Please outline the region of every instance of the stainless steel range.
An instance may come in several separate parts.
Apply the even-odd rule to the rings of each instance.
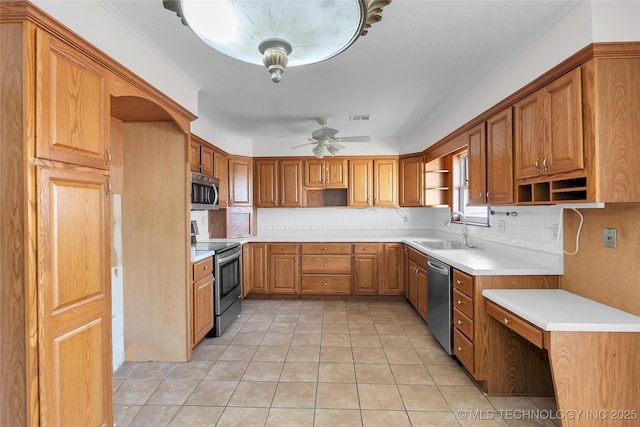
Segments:
[[[241,313],[242,305],[242,268],[241,245],[235,242],[201,242],[195,244],[196,253],[203,251],[213,251],[214,279],[214,328],[206,335],[217,337],[221,335],[236,318]]]

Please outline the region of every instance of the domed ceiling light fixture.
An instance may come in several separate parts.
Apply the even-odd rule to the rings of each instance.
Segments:
[[[285,68],[316,63],[332,58],[347,49],[361,36],[366,35],[370,27],[381,19],[382,9],[392,0],[178,0],[163,0],[164,7],[175,12],[190,29],[208,45],[226,55],[248,63],[266,66],[274,83],[280,82]]]

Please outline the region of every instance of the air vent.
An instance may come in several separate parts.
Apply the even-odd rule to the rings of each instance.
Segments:
[[[367,121],[370,119],[370,115],[350,115],[350,121]]]

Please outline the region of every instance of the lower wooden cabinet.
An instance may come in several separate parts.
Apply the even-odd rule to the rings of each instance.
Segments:
[[[193,264],[193,322],[192,326],[193,330],[193,339],[192,346],[197,345],[214,326],[214,322],[213,287],[214,283],[213,272],[213,258],[208,258]]]
[[[408,259],[406,275],[407,275],[407,290],[406,297],[422,318],[426,321],[427,317],[427,272],[426,268],[427,264],[427,256],[419,251],[409,247],[407,255]]]
[[[378,294],[383,295],[402,295],[404,292],[404,266],[403,243],[384,243],[381,256],[383,257],[382,264],[381,279],[379,283]]]
[[[250,294],[269,294],[269,289],[267,279],[267,244],[260,242],[253,242],[243,245],[243,296]]]
[[[353,245],[353,272],[354,294],[372,294],[374,295],[378,293],[379,271],[379,245],[376,243],[359,243]]]
[[[273,243],[268,245],[268,285],[270,294],[296,294],[300,293],[299,269],[298,254],[298,243]]]
[[[351,243],[305,243],[301,244],[302,262],[301,272],[302,290],[302,294],[325,294],[348,295],[351,293]]]

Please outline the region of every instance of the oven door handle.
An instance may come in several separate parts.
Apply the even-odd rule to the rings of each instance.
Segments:
[[[226,257],[222,255],[218,255],[218,263],[221,265],[230,261],[232,261],[241,257],[241,251],[237,251],[237,252],[227,256]]]

